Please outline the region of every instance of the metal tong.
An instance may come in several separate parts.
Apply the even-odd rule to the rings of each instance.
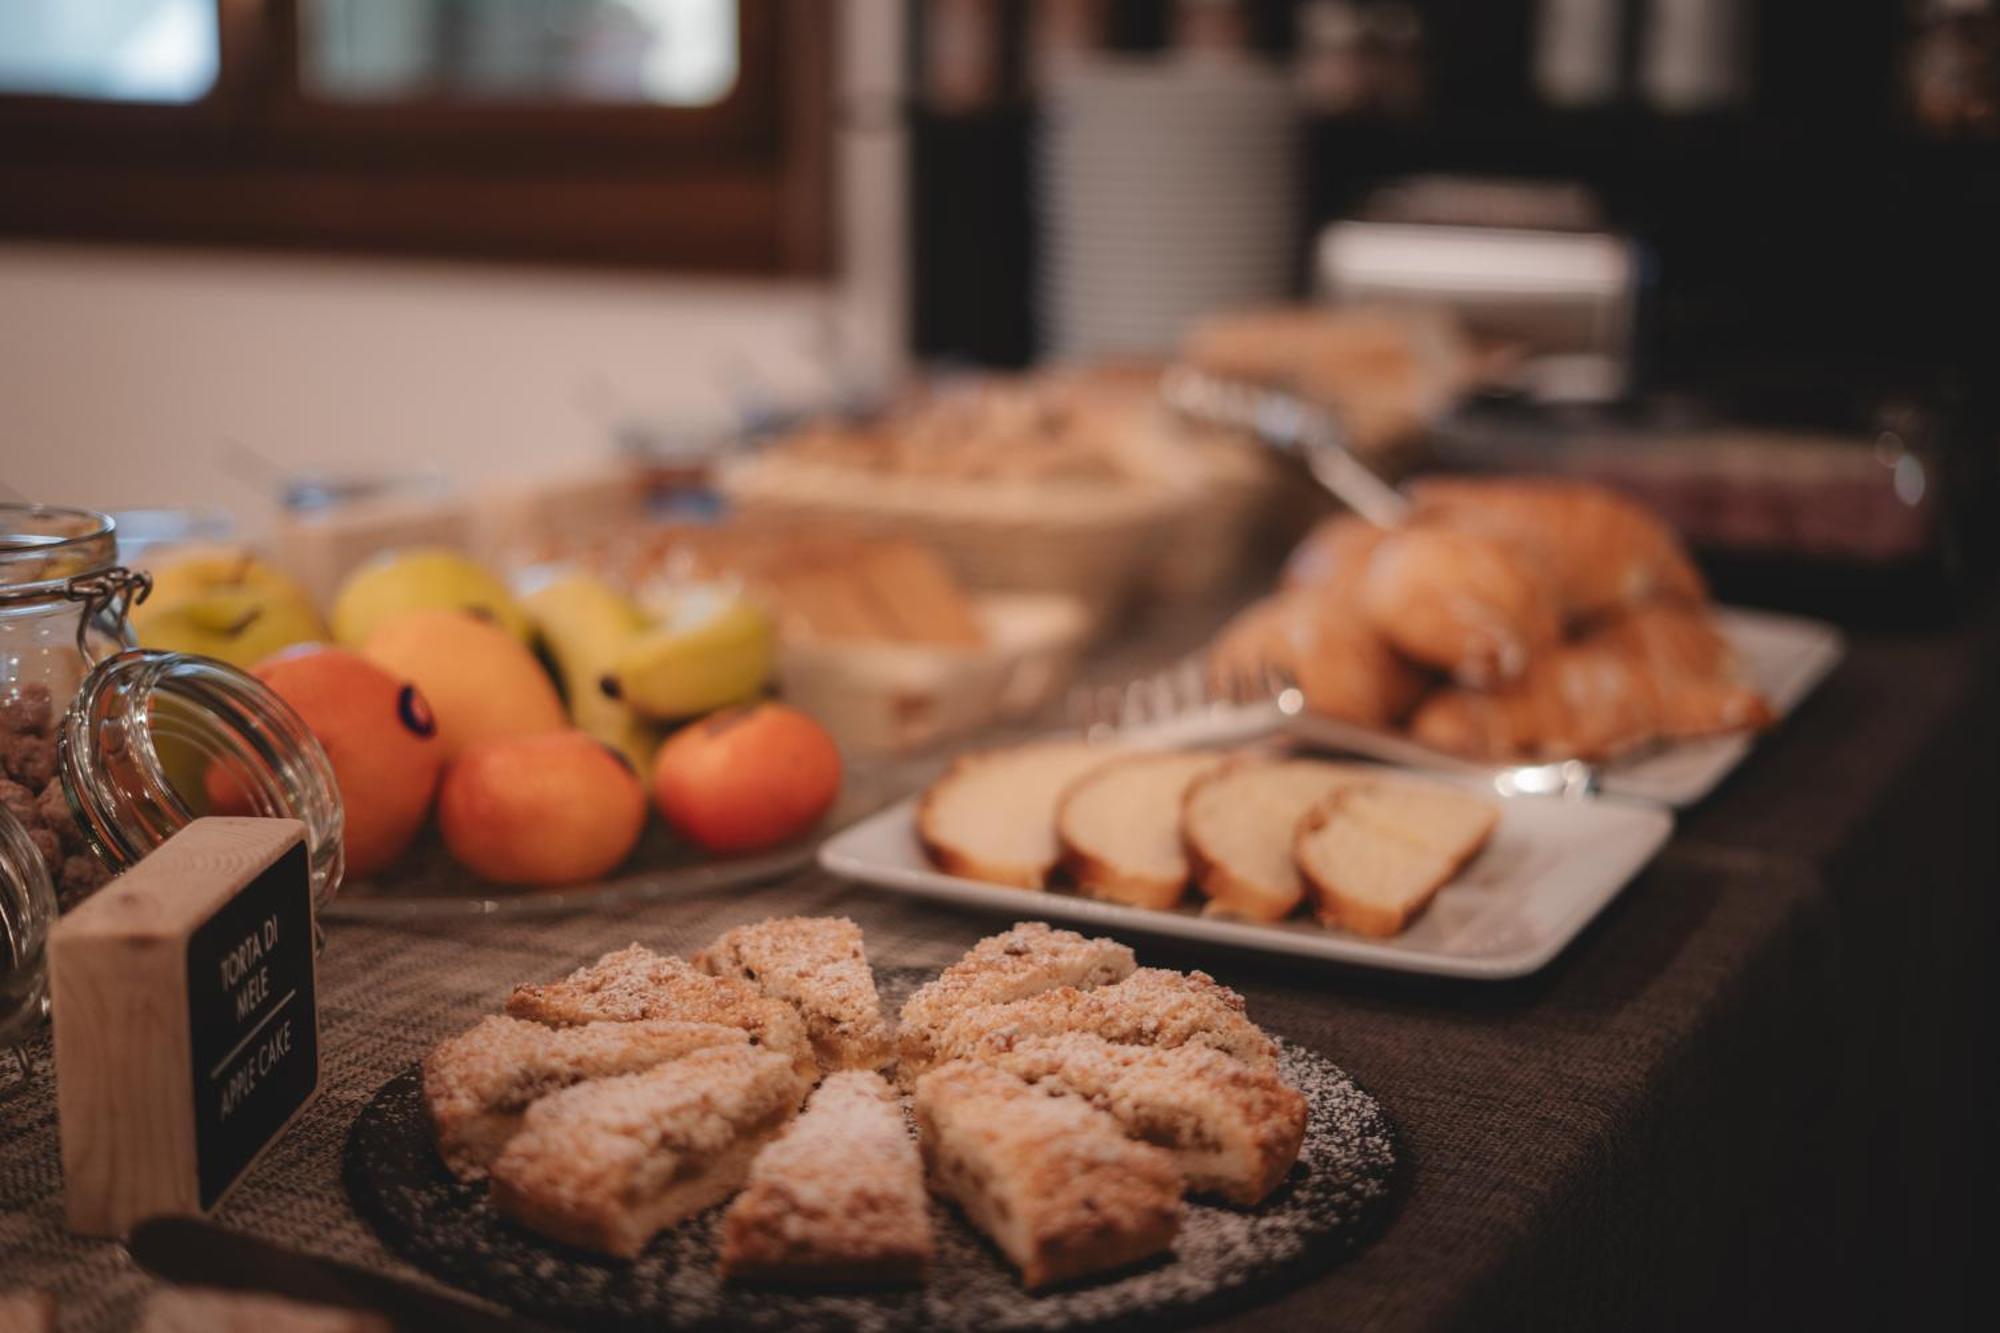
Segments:
[[[1163,373],[1160,388],[1162,400],[1171,409],[1203,424],[1250,433],[1271,447],[1299,457],[1322,486],[1362,517],[1382,528],[1397,527],[1408,518],[1410,502],[1351,452],[1333,415],[1299,396],[1177,365]]]
[[[1252,674],[1217,677],[1194,655],[1161,671],[1114,685],[1078,688],[1068,696],[1066,711],[1071,723],[1091,740],[1116,740],[1152,748],[1245,744],[1283,734],[1332,751],[1469,780],[1504,798],[1527,796],[1587,797],[1598,791],[1598,773],[1592,765],[1576,759],[1521,765],[1493,765],[1462,759],[1387,733],[1325,717],[1307,716],[1303,693],[1289,674],[1269,665]]]

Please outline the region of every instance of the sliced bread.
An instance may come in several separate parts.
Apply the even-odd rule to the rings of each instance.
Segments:
[[[1084,895],[1158,910],[1175,906],[1186,890],[1191,869],[1180,836],[1181,806],[1189,784],[1230,762],[1227,756],[1213,752],[1169,751],[1134,755],[1106,763],[1077,781],[1061,798],[1056,823],[1063,863]]]
[[[1293,842],[1300,820],[1338,788],[1367,780],[1368,769],[1314,760],[1287,760],[1237,765],[1196,780],[1187,790],[1180,827],[1197,886],[1208,899],[1206,914],[1233,916],[1255,921],[1276,921],[1286,916],[1304,899],[1305,887],[1292,857]]]
[[[1401,931],[1487,842],[1499,818],[1496,806],[1448,787],[1404,781],[1341,788],[1312,810],[1300,824],[1293,849],[1297,865],[1312,892],[1321,922],[1372,937],[1393,936]]]
[[[1044,887],[1061,854],[1055,830],[1055,813],[1062,795],[1072,783],[1113,756],[1109,749],[1081,741],[1042,741],[963,757],[922,796],[917,813],[917,835],[928,857],[946,873],[1009,886],[1038,890]]]

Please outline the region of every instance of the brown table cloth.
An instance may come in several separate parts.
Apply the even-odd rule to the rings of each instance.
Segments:
[[[1995,1104],[1990,1010],[2000,753],[1995,615],[1947,633],[1862,636],[1828,684],[1704,807],[1687,815],[1669,848],[1565,954],[1538,976],[1504,986],[1404,978],[1135,940],[1145,962],[1204,967],[1245,992],[1260,1022],[1332,1055],[1381,1099],[1401,1126],[1412,1168],[1405,1205],[1377,1245],[1223,1321],[1244,1328],[1648,1327],[1956,1322],[1970,1312],[1973,1223],[1994,1181],[1986,1127]],[[407,1273],[347,1207],[338,1174],[346,1127],[375,1089],[440,1037],[492,1010],[513,981],[553,974],[633,938],[685,952],[728,926],[774,913],[842,913],[861,922],[878,963],[938,967],[997,923],[812,874],[769,886],[570,918],[469,920],[415,927],[336,924],[323,963],[323,1096],[226,1203],[220,1221],[289,1246]],[[0,1105],[0,1287],[40,1285],[61,1295],[67,1329],[124,1329],[152,1283],[113,1245],[64,1233],[52,1087],[44,1043],[32,1087]]]

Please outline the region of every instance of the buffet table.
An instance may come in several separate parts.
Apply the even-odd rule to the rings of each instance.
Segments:
[[[2000,787],[2000,614],[1989,611],[1948,632],[1858,635],[1841,669],[1705,806],[1686,815],[1666,852],[1547,970],[1516,984],[1444,983],[1134,942],[1144,962],[1205,968],[1245,993],[1258,1022],[1333,1056],[1400,1122],[1412,1167],[1400,1211],[1379,1243],[1325,1275],[1259,1298],[1231,1326],[1370,1328],[1671,1326],[1729,1310],[1731,1323],[1879,1323],[1931,1305],[1941,1320],[1959,1309],[1972,1204],[1991,1184],[1984,1115],[1993,1107],[1991,977],[1977,957],[1994,932],[1994,798]],[[473,920],[415,926],[334,924],[322,963],[323,1095],[225,1205],[220,1221],[289,1247],[403,1272],[347,1205],[339,1173],[346,1128],[376,1088],[440,1038],[489,1012],[514,980],[557,972],[635,939],[688,952],[732,924],[781,913],[846,914],[863,925],[876,963],[941,967],[996,923],[807,874],[770,886],[586,916]],[[60,1294],[69,1329],[123,1329],[152,1282],[116,1246],[64,1233],[52,1079],[44,1040],[31,1086],[0,1103],[0,1288],[43,1286]]]

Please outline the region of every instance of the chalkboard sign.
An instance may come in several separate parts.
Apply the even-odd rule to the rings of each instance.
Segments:
[[[303,825],[290,820],[199,819],[57,924],[49,943],[59,1106],[68,1215],[73,1230],[116,1236],[150,1215],[207,1213],[312,1099],[319,1081],[314,918]]]
[[[317,1088],[318,1068],[312,906],[305,844],[301,841],[241,890],[189,937],[187,954],[197,1156],[201,1206],[206,1211]]]

